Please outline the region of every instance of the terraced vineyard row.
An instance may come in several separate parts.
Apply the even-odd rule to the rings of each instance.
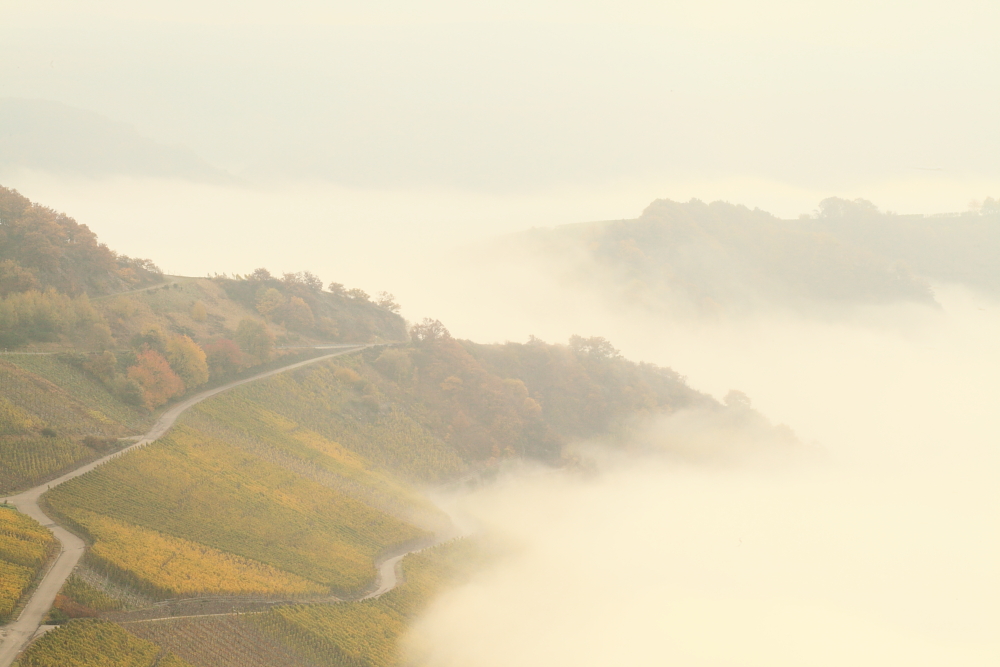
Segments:
[[[126,565],[128,574],[155,587],[150,566],[140,566],[144,559],[163,562],[177,549],[164,543],[145,555],[134,541],[120,541],[116,547],[109,531],[99,538],[94,516],[101,516],[264,564],[296,577],[286,577],[282,585],[295,588],[304,579],[342,594],[363,589],[375,576],[373,562],[379,553],[396,545],[426,537],[426,533],[357,500],[253,456],[227,442],[206,436],[188,426],[178,426],[154,445],[130,453],[50,491],[46,498],[51,510],[96,539],[94,554],[114,554],[115,562]],[[234,565],[207,551],[196,560],[209,567],[202,575],[203,580],[230,581]]]
[[[76,366],[63,360],[59,355],[13,355],[5,355],[3,359],[11,364],[51,382],[75,400],[102,414],[112,421],[129,429],[139,430],[149,422],[150,416],[145,410],[124,403],[111,394],[105,386]]]
[[[165,619],[160,621],[128,623],[124,625],[130,633],[152,642],[175,653],[197,667],[320,667],[316,663],[309,661],[287,646],[281,639],[275,638],[241,616],[228,616],[181,619]]]
[[[0,492],[7,492],[28,487],[61,471],[73,468],[78,463],[95,455],[94,451],[69,438],[57,437],[48,437],[0,436],[0,460],[3,464],[0,468]]]
[[[155,644],[130,634],[118,625],[100,620],[75,620],[50,632],[29,647],[14,664],[14,667],[191,667],[188,663],[172,654],[165,653]]]
[[[45,563],[54,546],[54,541],[50,533],[35,521],[11,508],[0,506],[0,622],[6,621],[26,590],[34,580],[39,570]]]

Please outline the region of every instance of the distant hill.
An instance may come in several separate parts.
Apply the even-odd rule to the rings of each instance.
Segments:
[[[708,204],[695,200],[685,203],[657,199],[637,219],[575,224],[549,229],[537,229],[507,237],[499,246],[501,255],[525,258],[555,275],[563,283],[600,294],[612,302],[683,314],[714,314],[724,312],[748,312],[775,305],[801,311],[834,306],[876,305],[907,302],[934,305],[931,282],[956,282],[1000,294],[1000,215],[990,212],[947,217],[901,216],[884,213],[868,202],[827,199],[816,216],[786,221],[764,211],[719,201]]]
[[[0,98],[0,174],[23,168],[62,174],[70,174],[94,177],[113,175],[177,178],[202,182],[230,182],[235,180],[232,176],[212,166],[186,148],[163,145],[141,135],[130,125],[112,120],[98,114],[52,101]]]
[[[980,210],[958,214],[924,215],[902,215],[880,212],[870,201],[830,198],[821,203],[818,216],[801,222],[803,227],[828,234],[842,243],[906,265],[915,274],[933,282],[961,284],[1000,297],[1000,202],[988,197]]]

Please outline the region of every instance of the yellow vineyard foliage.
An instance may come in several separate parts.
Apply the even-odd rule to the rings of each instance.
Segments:
[[[174,597],[191,596],[204,593],[250,595],[286,594],[291,595],[322,593],[323,587],[300,577],[283,572],[271,566],[192,542],[84,511],[74,517],[94,539],[95,543],[88,556],[92,564],[119,573],[127,573],[144,589]]]
[[[391,667],[400,663],[399,641],[413,618],[423,609],[433,596],[460,579],[465,571],[481,557],[481,545],[473,541],[460,540],[407,556],[402,563],[406,582],[379,598],[349,603],[282,606],[268,612],[244,616],[247,620],[293,649],[309,662],[330,667]]]
[[[0,620],[6,619],[11,613],[27,587],[31,585],[38,571],[46,561],[54,540],[48,531],[32,519],[9,508],[0,507]]]
[[[24,591],[30,584],[34,576],[34,569],[0,560],[0,621],[5,621],[10,615]]]
[[[149,667],[167,665],[174,667],[191,667],[186,663],[170,653],[160,658],[161,648],[151,642],[135,637],[116,624],[100,620],[82,619],[73,621],[46,634],[28,648],[15,663],[13,667]]]
[[[340,592],[358,591],[368,585],[375,575],[373,562],[380,552],[411,540],[426,537],[426,533],[360,501],[258,457],[223,440],[208,436],[188,426],[178,426],[156,444],[130,453],[52,490],[46,496],[51,509],[77,524],[88,520],[84,510],[267,564]],[[134,544],[125,549],[140,549]]]

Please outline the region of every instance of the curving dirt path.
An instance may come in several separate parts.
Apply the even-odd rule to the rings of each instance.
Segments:
[[[38,499],[49,489],[86,473],[127,451],[150,444],[164,435],[173,425],[181,414],[198,403],[237,386],[341,355],[358,351],[370,345],[358,345],[339,349],[335,352],[267,371],[199,393],[171,407],[159,417],[150,429],[140,440],[124,449],[86,464],[51,481],[7,498],[17,509],[50,529],[60,544],[60,552],[31,596],[17,619],[1,629],[5,634],[0,640],[0,667],[10,667],[21,650],[34,636],[52,605],[57,594],[83,555],[86,546],[83,540],[55,523],[39,508]],[[388,580],[392,581],[391,589],[396,583],[395,565],[402,557],[383,562],[380,573],[379,595]],[[394,562],[388,573],[385,568],[390,561]]]

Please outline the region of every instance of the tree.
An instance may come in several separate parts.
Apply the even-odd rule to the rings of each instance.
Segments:
[[[132,346],[138,350],[149,349],[162,353],[166,351],[167,336],[159,326],[155,325],[146,328],[139,334],[135,335],[132,339]]]
[[[311,290],[315,292],[321,292],[323,287],[323,281],[310,271],[303,271],[301,275],[302,283]]]
[[[147,408],[153,409],[165,403],[172,398],[183,395],[185,388],[183,381],[171,368],[166,359],[158,351],[147,349],[137,355],[136,364],[128,369],[128,378],[137,382],[142,389],[144,401]]]
[[[39,289],[40,285],[35,272],[22,266],[14,260],[9,259],[0,262],[0,296],[11,293],[22,292]]]
[[[207,311],[203,302],[199,300],[193,304],[190,313],[192,318],[197,322],[204,322],[207,318]]]
[[[597,359],[612,359],[619,358],[620,354],[607,339],[600,337],[583,338],[579,336],[575,335],[570,338],[569,343],[570,348],[575,352],[579,354],[584,354]]]
[[[752,405],[749,397],[743,392],[735,389],[729,391],[723,399],[723,402],[727,407],[735,409],[749,409]]]
[[[225,338],[216,340],[203,347],[206,353],[210,376],[217,379],[235,374],[239,369],[246,365],[245,355],[234,341]]]
[[[83,368],[106,384],[111,383],[117,374],[117,360],[114,354],[110,351],[106,351],[101,354],[92,357],[83,363]]]
[[[315,319],[312,311],[310,307],[304,300],[294,295],[285,306],[280,311],[277,316],[281,322],[291,329],[301,331],[312,329],[315,325]]]
[[[370,299],[369,295],[364,291],[359,288],[353,288],[345,292],[346,296],[353,301],[362,302],[368,302]]]
[[[863,217],[879,214],[877,206],[871,202],[867,200],[859,198],[852,201],[835,197],[831,197],[820,202],[819,207],[819,218],[832,219],[854,217]]]
[[[262,288],[257,292],[256,303],[256,308],[258,312],[266,318],[272,319],[274,315],[286,302],[285,298],[276,288]]]
[[[248,277],[248,279],[255,282],[265,282],[271,280],[272,276],[269,271],[265,268],[259,268],[255,270]]]
[[[202,348],[188,336],[175,336],[170,339],[166,346],[166,357],[171,367],[181,378],[189,389],[202,385],[209,380],[209,375],[206,354]]]
[[[432,320],[429,318],[425,318],[422,323],[413,325],[410,330],[411,338],[417,343],[427,343],[442,339],[446,340],[451,338],[450,333],[439,320]]]
[[[265,362],[271,358],[274,346],[274,337],[264,323],[246,317],[240,322],[235,335],[235,340],[243,351],[252,357],[259,363]]]
[[[399,313],[401,307],[395,300],[394,295],[385,291],[381,291],[377,296],[376,305],[392,312]]]

